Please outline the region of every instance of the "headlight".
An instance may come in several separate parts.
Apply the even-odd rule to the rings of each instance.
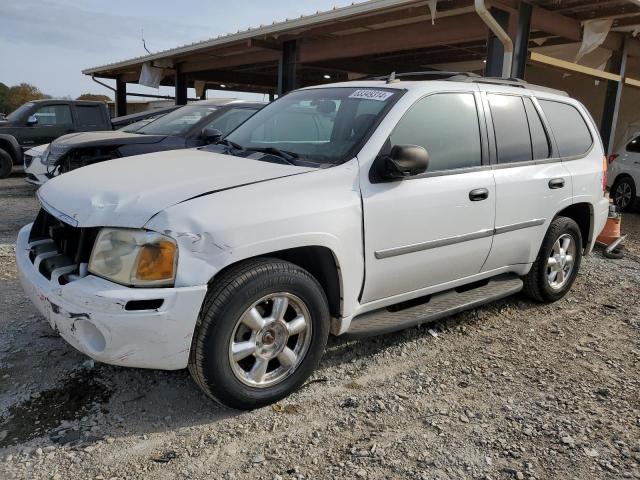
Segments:
[[[124,285],[135,286],[169,286],[174,285],[178,255],[177,244],[172,238],[155,232],[133,229],[103,228],[98,235],[91,254],[88,269],[93,274]]]
[[[52,165],[56,162],[70,150],[73,146],[67,144],[52,143],[54,144],[50,144],[46,151],[47,155],[43,155],[41,162],[46,165]]]
[[[40,162],[44,165],[47,165],[47,161],[50,150],[50,146],[47,146],[42,154],[40,158]]]

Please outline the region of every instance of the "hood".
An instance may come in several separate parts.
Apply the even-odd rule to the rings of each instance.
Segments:
[[[314,171],[314,168],[293,166],[199,150],[191,149],[156,153],[118,159],[92,165],[66,173],[49,181],[40,188],[38,195],[44,208],[67,223],[82,227],[108,226],[140,228],[154,215],[168,207],[189,199],[218,191],[291,175]]]
[[[130,133],[119,131],[98,131],[94,132],[81,132],[64,135],[55,140],[51,145],[68,145],[74,148],[79,147],[106,146],[136,144],[151,144],[159,142],[164,139],[167,135],[145,135],[134,133]]]

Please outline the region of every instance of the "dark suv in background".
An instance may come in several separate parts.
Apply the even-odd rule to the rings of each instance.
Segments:
[[[49,143],[60,136],[72,132],[84,132],[102,130],[110,130],[112,127],[108,110],[105,102],[61,100],[39,100],[25,103],[0,122],[0,178],[5,178],[11,173],[13,165],[21,165],[23,160],[23,152],[35,146]]]
[[[150,122],[133,132],[119,131],[111,131],[69,134],[61,137],[52,142],[40,160],[47,168],[46,177],[51,178],[62,173],[91,164],[107,160],[153,152],[189,148],[203,146],[217,141],[231,131],[264,106],[264,103],[222,99],[200,101],[184,106]]]

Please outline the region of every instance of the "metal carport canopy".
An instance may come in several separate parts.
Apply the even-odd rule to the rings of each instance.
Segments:
[[[179,85],[181,89],[194,86],[196,81],[205,82],[208,88],[225,88],[232,90],[274,93],[283,75],[294,75],[295,79],[287,84],[291,87],[345,80],[356,75],[382,74],[397,70],[420,70],[436,64],[469,61],[481,61],[486,58],[488,30],[473,8],[473,0],[439,0],[434,24],[427,0],[373,0],[243,31],[152,54],[84,70],[84,74],[98,77],[118,79],[119,89],[127,83],[137,83],[144,62],[165,67],[162,85]],[[637,0],[566,0],[560,4],[554,0],[532,0],[531,39],[544,38],[547,43],[566,43],[582,41],[582,22],[586,19],[615,17],[621,25],[640,14],[640,6]],[[487,5],[510,13],[509,35],[514,38],[520,0],[487,0]],[[615,51],[621,49],[625,33],[612,31],[602,46]],[[640,56],[640,41],[629,38],[627,51],[630,56]]]

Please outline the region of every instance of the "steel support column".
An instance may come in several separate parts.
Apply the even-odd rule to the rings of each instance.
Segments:
[[[531,28],[532,6],[528,3],[521,1],[519,6],[518,15],[518,23],[514,49],[514,55],[511,76],[515,78],[524,79],[528,52],[529,37]]]
[[[296,40],[291,40],[283,42],[278,66],[278,95],[280,96],[288,92],[297,88],[296,73],[298,54],[298,45]]]
[[[123,116],[127,114],[127,104],[126,97],[127,99],[126,88],[126,82],[119,75],[116,79],[115,105],[116,109],[115,116]]]
[[[619,53],[614,52],[612,59],[612,71],[618,70],[621,78],[620,82],[612,81],[607,81],[605,101],[600,130],[605,151],[608,155],[612,154],[615,142],[615,137],[619,114],[620,103],[624,86],[626,73],[626,67],[629,43],[629,36],[625,36],[622,51]]]
[[[187,74],[180,71],[180,64],[176,65],[175,84],[175,105],[187,105]]]
[[[485,76],[492,77],[502,77],[502,72],[504,56],[504,49],[502,44],[498,38],[491,32],[490,32],[487,44],[487,55],[485,71]],[[492,7],[491,12],[497,22],[504,30],[508,30],[509,18],[509,13]]]

